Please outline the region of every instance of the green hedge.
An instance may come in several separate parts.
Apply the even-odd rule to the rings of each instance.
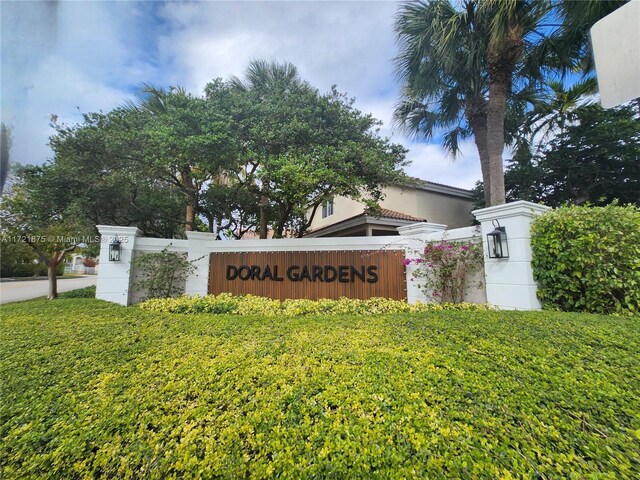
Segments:
[[[278,318],[199,315],[188,316],[145,311],[88,299],[72,299],[60,302],[34,301],[3,305],[0,350],[2,390],[0,405],[0,478],[67,479],[92,478],[116,479],[225,478],[351,479],[441,478],[638,479],[640,471],[640,319],[553,312],[435,311],[423,314]]]
[[[638,312],[640,308],[640,210],[633,206],[622,207],[614,205],[603,207],[589,207],[569,206],[550,211],[539,217],[532,226],[533,272],[538,285],[538,296],[546,307],[558,308],[567,311],[580,311],[598,313],[619,313]]]
[[[85,298],[95,298],[96,290],[96,285],[82,288],[72,290],[60,293],[58,296],[59,299]]]
[[[2,264],[0,272],[0,277],[5,278],[22,278],[36,276],[48,276],[48,269],[46,265],[42,263],[37,264],[29,263],[13,263],[7,262]],[[65,266],[64,262],[57,267],[57,275],[61,276],[64,274]]]
[[[281,316],[326,315],[365,315],[389,313],[410,313],[447,310],[470,311],[485,311],[491,308],[484,304],[458,303],[423,303],[409,304],[405,301],[401,301],[382,298],[371,298],[366,300],[352,299],[343,297],[338,300],[322,299],[316,301],[304,299],[287,300],[281,301],[268,298],[250,295],[234,295],[227,293],[223,293],[216,296],[212,295],[202,296],[184,296],[175,298],[151,299],[138,305],[143,310],[172,313],[184,313],[193,314],[200,313],[246,315],[259,315],[268,317]]]

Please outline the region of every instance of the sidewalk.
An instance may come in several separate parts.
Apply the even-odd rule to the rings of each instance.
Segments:
[[[45,277],[38,277],[34,280],[32,276],[31,278],[12,281],[3,281],[0,285],[0,304],[5,304],[11,302],[18,301],[47,296],[48,292],[49,283]],[[62,277],[57,278],[64,281],[58,282],[58,292],[60,293],[97,284],[97,274],[92,276]]]
[[[34,277],[16,277],[0,278],[0,283],[5,282],[12,282],[29,281],[48,280],[48,276],[36,276]],[[82,274],[74,275],[65,275],[56,277],[59,280],[71,279],[76,278],[97,277],[97,275],[86,275]]]

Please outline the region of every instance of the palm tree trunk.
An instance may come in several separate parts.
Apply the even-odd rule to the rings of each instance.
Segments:
[[[484,189],[485,208],[491,205],[491,199],[490,192],[491,186],[490,163],[489,155],[487,147],[487,130],[485,126],[480,135],[481,140],[478,141],[474,133],[474,136],[476,145],[479,153]]]
[[[490,205],[504,204],[506,199],[504,179],[503,154],[505,143],[504,121],[506,109],[506,103],[511,91],[512,79],[517,61],[521,54],[523,46],[522,29],[520,25],[512,25],[502,37],[491,41],[487,51],[487,67],[489,79],[489,96],[487,108],[487,141],[489,157],[489,175],[491,179],[490,192]]]
[[[489,201],[491,206],[495,205],[504,204],[506,200],[504,180],[503,159],[503,153],[505,141],[504,124],[504,119],[506,108],[506,102],[509,90],[509,79],[501,75],[496,79],[490,80],[489,91],[489,97],[487,119],[487,147],[489,159],[489,164],[490,190]]]
[[[485,206],[490,206],[490,188],[491,184],[489,156],[487,142],[487,115],[486,100],[482,97],[476,97],[470,99],[467,106],[466,113],[467,120],[474,136],[474,140],[479,154],[484,190]]]

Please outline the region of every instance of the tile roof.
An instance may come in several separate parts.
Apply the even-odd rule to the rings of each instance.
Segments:
[[[434,182],[423,180],[416,177],[406,176],[404,180],[398,183],[398,186],[410,187],[422,190],[431,191],[470,198],[472,194],[472,190],[465,189],[461,188]]]
[[[413,216],[385,208],[381,208],[378,214],[367,210],[353,216],[332,224],[313,230],[308,231],[307,234],[315,233],[347,223],[361,217],[383,218],[411,222],[426,222],[428,219]],[[366,224],[366,219],[364,221]]]
[[[368,211],[362,213],[377,218],[386,218],[402,220],[418,222],[424,222],[428,219],[413,216],[385,208],[381,208],[379,215]]]

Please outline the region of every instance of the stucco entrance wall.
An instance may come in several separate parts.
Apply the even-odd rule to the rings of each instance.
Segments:
[[[185,280],[185,295],[205,295],[209,292],[210,264],[211,254],[228,252],[241,253],[264,252],[267,256],[271,252],[335,252],[358,251],[368,252],[385,251],[400,251],[404,254],[397,258],[415,258],[417,252],[424,248],[425,242],[448,240],[468,240],[482,242],[485,255],[485,269],[475,278],[470,279],[471,288],[465,300],[476,303],[488,303],[504,309],[540,309],[536,296],[536,285],[532,278],[529,230],[533,218],[548,209],[529,202],[515,202],[473,212],[481,223],[480,227],[469,227],[447,230],[445,225],[422,222],[398,228],[399,236],[315,238],[224,241],[215,240],[213,233],[187,232],[187,240],[143,238],[135,227],[126,227],[101,225],[97,227],[102,237],[100,257],[102,261],[98,277],[96,297],[123,305],[129,305],[140,300],[140,292],[133,291],[134,281],[131,264],[132,259],[140,252],[158,252],[164,249],[185,254],[195,267],[195,271]],[[487,253],[486,234],[493,229],[492,221],[497,219],[506,227],[510,244],[511,258],[499,259],[489,259]],[[413,279],[414,265],[408,265],[402,280],[407,302],[430,301],[430,297],[424,294]],[[109,262],[109,245],[115,237],[121,242],[121,261]]]

